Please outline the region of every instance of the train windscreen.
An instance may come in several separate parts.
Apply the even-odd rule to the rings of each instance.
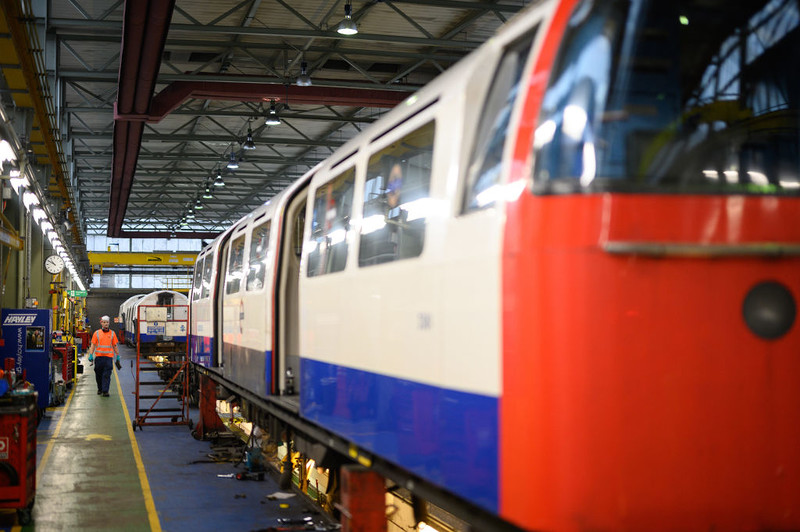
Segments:
[[[750,1],[698,0],[691,1],[619,0],[608,2],[585,0],[578,3],[569,20],[542,103],[533,143],[533,192],[544,194],[600,191],[778,195],[800,195],[800,53],[800,13],[797,0],[754,0]]]

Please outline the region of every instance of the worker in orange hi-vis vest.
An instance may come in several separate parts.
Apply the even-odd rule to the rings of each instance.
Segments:
[[[91,344],[89,350],[89,359],[90,363],[94,361],[97,385],[97,394],[105,397],[109,397],[109,393],[110,379],[112,371],[113,359],[119,364],[120,357],[117,346],[118,342],[116,335],[109,329],[110,325],[110,319],[108,315],[101,317],[100,322],[102,329],[96,331],[92,337]]]

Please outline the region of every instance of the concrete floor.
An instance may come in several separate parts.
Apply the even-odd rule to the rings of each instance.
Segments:
[[[244,471],[244,467],[207,459],[211,450],[209,442],[194,440],[187,425],[146,426],[134,432],[130,421],[134,414],[134,372],[135,350],[122,347],[123,368],[113,374],[109,398],[97,396],[93,370],[84,359],[86,369],[62,406],[49,408],[37,431],[37,488],[32,524],[18,527],[15,510],[0,510],[0,530],[93,531],[179,531],[260,530],[282,526],[277,518],[301,519],[308,515],[321,524],[323,520],[312,502],[296,494],[285,499],[267,496],[280,492],[277,472],[268,473],[264,481],[239,481],[218,476]],[[190,417],[198,418],[196,412],[190,411]]]

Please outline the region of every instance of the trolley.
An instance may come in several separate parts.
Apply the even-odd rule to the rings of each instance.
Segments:
[[[26,525],[31,522],[32,510],[34,502],[36,482],[36,457],[37,393],[29,390],[14,390],[0,397],[0,508],[17,508],[19,524]]]

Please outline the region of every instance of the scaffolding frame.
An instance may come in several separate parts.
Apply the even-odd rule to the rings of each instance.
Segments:
[[[188,305],[140,305],[137,309],[136,334],[136,343],[137,349],[135,383],[135,410],[132,425],[134,430],[143,426],[186,425],[192,426],[192,421],[188,415],[189,358],[188,347]],[[165,339],[148,345],[156,350],[143,349],[141,333],[143,327],[148,331],[153,331],[155,337],[175,337],[174,331],[182,331],[186,336],[185,346],[172,345],[178,349],[168,349],[171,342]],[[176,399],[180,407],[158,406],[161,400]],[[186,309],[186,318],[175,318],[176,309]],[[159,376],[159,380],[149,379],[143,381],[142,376],[152,374]],[[149,387],[159,387],[156,393],[141,393]],[[153,401],[149,404],[143,404],[144,401]],[[173,391],[176,386],[180,392]],[[171,315],[168,309],[173,309]]]

